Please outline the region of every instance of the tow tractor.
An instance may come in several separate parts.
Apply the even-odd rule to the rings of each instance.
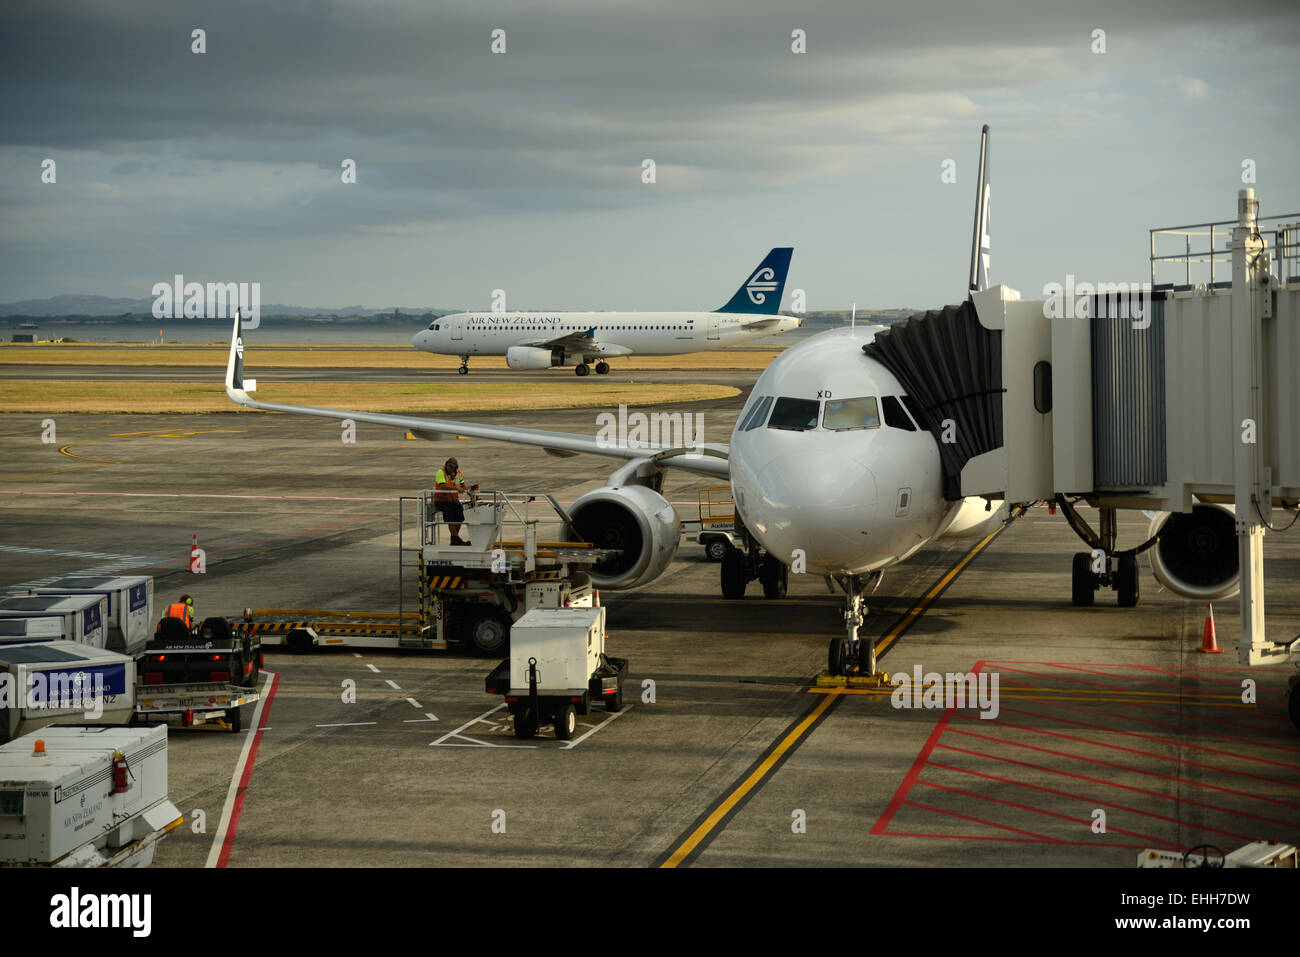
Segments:
[[[540,534],[543,526],[566,526],[577,539],[571,518],[551,495],[543,493],[474,493],[465,509],[464,535],[469,546],[451,546],[445,522],[433,506],[434,489],[399,499],[399,607],[397,612],[349,612],[318,609],[248,609],[235,626],[237,633],[259,637],[266,647],[282,645],[300,653],[321,645],[445,650],[452,643],[462,643],[483,656],[498,656],[507,650],[512,626],[530,610],[593,606],[597,597],[588,573],[593,566],[620,553],[616,550],[594,548],[589,543],[547,540]],[[410,576],[414,571],[417,583],[414,611],[410,611]]]
[[[704,547],[707,558],[712,561],[721,562],[729,549],[741,547],[741,538],[736,527],[734,503],[730,486],[715,486],[700,490],[698,494],[698,519],[680,522],[680,532],[687,542],[696,542]]]
[[[602,702],[605,712],[614,713],[623,709],[623,686],[628,670],[628,660],[605,655],[605,608],[536,609],[527,613],[513,625],[510,657],[504,660],[485,678],[486,693],[503,695],[514,722],[514,734],[521,739],[532,739],[541,724],[553,724],[557,740],[570,740],[576,729],[576,715],[589,713],[594,700]]]
[[[255,688],[262,663],[260,644],[256,636],[234,634],[226,618],[206,618],[192,634],[180,619],[168,617],[160,621],[157,633],[137,660],[136,720],[155,720],[190,727],[216,721],[237,734],[242,728],[241,706],[258,701],[260,694]]]

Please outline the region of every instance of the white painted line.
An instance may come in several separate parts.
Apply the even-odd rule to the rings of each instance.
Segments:
[[[435,714],[425,712],[426,718],[430,721],[437,721],[439,720]]]
[[[367,667],[374,673],[379,673],[381,670],[372,663],[367,663]]]
[[[502,703],[474,718],[435,741],[430,746],[438,745],[452,736],[457,736],[463,731],[477,723],[483,722],[488,716],[493,714],[506,708],[506,703]]]
[[[395,681],[391,679],[386,679],[386,683],[394,690],[401,690],[399,685],[397,685]]]
[[[615,713],[608,715],[606,720],[596,725],[579,737],[570,741],[563,745],[561,749],[571,749],[596,732],[607,726],[615,720],[631,710],[631,706],[625,706],[623,709]]]
[[[314,726],[318,728],[337,727],[368,726],[378,724],[372,720],[367,722],[337,723],[318,724]]]
[[[244,742],[230,782],[219,825],[214,835],[213,843],[205,864],[206,868],[214,868],[220,856],[238,790],[238,784],[242,777],[266,700],[266,692],[273,676],[268,672],[263,683],[262,694],[257,703],[249,729],[244,734]]]
[[[411,704],[415,708],[420,711],[421,705],[412,697],[407,697],[405,700]]]
[[[353,652],[353,656],[356,658],[361,658],[362,654],[357,652]]]
[[[403,723],[428,723],[439,720],[436,717],[432,718],[425,717],[427,718],[415,719],[403,719]]]

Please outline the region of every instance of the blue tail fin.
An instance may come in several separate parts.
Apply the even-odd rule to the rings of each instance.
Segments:
[[[722,313],[738,313],[775,315],[778,311],[793,250],[789,247],[779,247],[771,250],[759,266],[724,306],[715,311]]]

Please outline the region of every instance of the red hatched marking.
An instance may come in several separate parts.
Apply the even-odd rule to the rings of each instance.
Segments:
[[[883,813],[869,830],[878,835],[1079,845],[1108,848],[1189,846],[1197,834],[1221,835],[1241,841],[1300,838],[1298,821],[1253,812],[1261,804],[1300,809],[1287,793],[1300,787],[1299,764],[1247,752],[1262,747],[1274,752],[1300,753],[1284,744],[1153,721],[1148,715],[1166,713],[1222,724],[1227,716],[1193,709],[1198,702],[1175,699],[1182,711],[1159,707],[1160,702],[1026,701],[1018,698],[999,712],[1016,716],[1019,722],[983,719],[973,713],[944,710]],[[1256,679],[1289,673],[1287,669],[1188,668],[1177,670],[1111,663],[1007,661],[1052,670],[1004,669],[1033,678],[1036,683],[1000,682],[1007,690],[1034,687],[1093,697],[1112,691],[1118,697],[1138,689],[1175,687],[1189,695],[1214,693],[1167,680],[1186,676],[1190,685],[1199,679],[1241,687],[1229,674],[1247,674]],[[911,811],[940,815],[977,825],[973,834],[942,834],[898,819],[917,817]],[[1107,822],[1106,834],[1086,840],[1090,820],[1058,810],[1080,800],[1108,810],[1116,820]],[[1047,817],[1079,829],[1086,839],[1074,840],[1013,825]],[[1248,731],[1281,741],[1290,724],[1258,711],[1250,715],[1263,726],[1247,725]],[[1052,739],[1114,756],[1115,760],[1025,743],[1024,736]],[[1098,795],[1124,793],[1170,804],[1165,814]],[[1057,759],[1048,763],[1021,761],[987,749],[1014,748]],[[1040,783],[989,773],[990,767],[1017,767],[1034,774]],[[1090,785],[1091,795],[1051,787],[1052,778]],[[967,767],[933,759],[938,749],[965,756]],[[973,673],[1002,672],[1003,661],[980,660]],[[1001,821],[981,816],[975,802],[1002,809]],[[1076,762],[1093,765],[1110,779],[1067,769]],[[1260,770],[1280,769],[1284,778],[1239,770],[1246,761]],[[1147,834],[1130,827],[1144,819],[1157,827],[1161,834]],[[987,742],[983,748],[957,746],[953,736]],[[1145,839],[1146,845],[1113,843],[1108,835]],[[926,787],[940,801],[916,800],[916,786]],[[1233,767],[1194,759],[1212,754],[1237,764]],[[1143,778],[1169,784],[1165,791],[1139,786]],[[1163,762],[1171,774],[1140,766],[1152,762]],[[1147,742],[1172,754],[1127,746]],[[960,801],[959,810],[943,806],[942,795]],[[974,724],[961,727],[952,722],[957,715]],[[1054,723],[1060,731],[1031,725],[1036,722]],[[1241,781],[1241,789],[1210,781]],[[1123,744],[1097,738],[1114,735]],[[1081,674],[1061,674],[1067,668]]]

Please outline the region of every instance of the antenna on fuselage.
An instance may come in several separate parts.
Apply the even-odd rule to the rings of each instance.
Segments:
[[[852,303],[851,324],[851,328],[855,328],[856,310],[856,302]]]

